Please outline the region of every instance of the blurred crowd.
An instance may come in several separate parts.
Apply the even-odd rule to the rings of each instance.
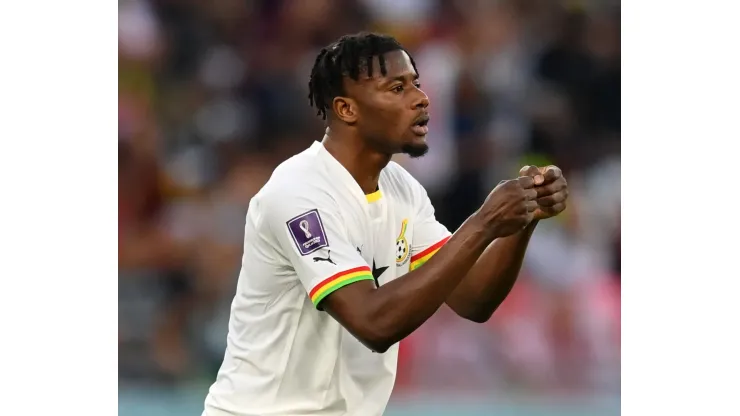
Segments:
[[[484,326],[465,322],[445,308],[402,344],[398,390],[481,389],[586,390],[619,386],[620,258],[620,9],[615,1],[492,0],[119,0],[119,376],[122,383],[175,383],[197,379],[210,381],[223,358],[229,308],[240,266],[245,212],[249,201],[279,163],[323,137],[323,124],[308,105],[308,74],[319,49],[344,34],[368,29],[394,35],[413,53],[424,89],[431,101],[430,153],[422,159],[397,159],[428,188],[440,221],[454,231],[501,179],[514,177],[523,164],[556,164],[563,169],[571,187],[569,207],[561,217],[541,223],[532,240],[519,282],[500,310]]]

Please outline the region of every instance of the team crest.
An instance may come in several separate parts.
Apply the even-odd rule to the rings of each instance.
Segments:
[[[409,245],[407,240],[405,234],[407,230],[408,220],[404,219],[402,222],[401,232],[396,240],[395,258],[397,266],[405,265],[409,258]]]

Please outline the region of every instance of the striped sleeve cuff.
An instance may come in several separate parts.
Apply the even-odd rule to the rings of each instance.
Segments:
[[[449,240],[451,236],[447,236],[447,237],[443,239],[435,244],[420,252],[414,255],[412,255],[411,259],[410,270],[412,271],[416,269],[422,265],[427,261]]]
[[[371,270],[368,266],[362,266],[337,273],[319,283],[310,291],[309,296],[314,305],[318,308],[319,303],[327,296],[340,288],[355,282],[363,280],[374,280]]]

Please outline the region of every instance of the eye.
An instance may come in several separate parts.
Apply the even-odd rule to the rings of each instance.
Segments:
[[[394,86],[391,90],[394,92],[399,93],[403,91],[404,89],[403,85],[401,84]]]
[[[421,88],[421,83],[418,81],[417,80],[414,84],[416,88]]]

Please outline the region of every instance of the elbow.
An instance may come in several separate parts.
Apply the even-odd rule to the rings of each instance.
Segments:
[[[381,326],[376,324],[377,325],[368,325],[360,331],[358,331],[357,337],[360,342],[375,353],[379,353],[381,354],[386,352],[398,341],[388,332],[383,330]]]
[[[373,352],[382,354],[388,351],[388,350],[394,343],[386,339],[367,336],[358,336],[357,339],[364,345]]]
[[[461,317],[469,321],[481,324],[488,322],[498,308],[504,299],[490,299],[485,302],[471,302],[467,303],[462,307],[459,305],[452,309]]]
[[[488,312],[488,311],[484,312],[478,312],[469,314],[465,316],[462,317],[465,319],[480,324],[485,323],[492,317],[493,313],[493,311]]]
[[[365,345],[371,350],[376,353],[382,354],[388,351],[388,350],[393,344],[391,343],[379,341],[380,342],[373,342]]]
[[[397,343],[390,337],[373,331],[364,335],[366,336],[359,337],[359,340],[367,347],[374,352],[382,354],[388,351],[393,344]]]
[[[459,298],[447,300],[446,305],[457,315],[466,320],[477,323],[485,323],[490,319],[498,305],[494,305],[490,303],[482,303],[470,298],[461,299]]]
[[[489,305],[485,307],[467,308],[463,310],[458,309],[454,311],[461,317],[469,321],[481,324],[487,322],[492,316],[496,309],[496,307],[492,307]]]

